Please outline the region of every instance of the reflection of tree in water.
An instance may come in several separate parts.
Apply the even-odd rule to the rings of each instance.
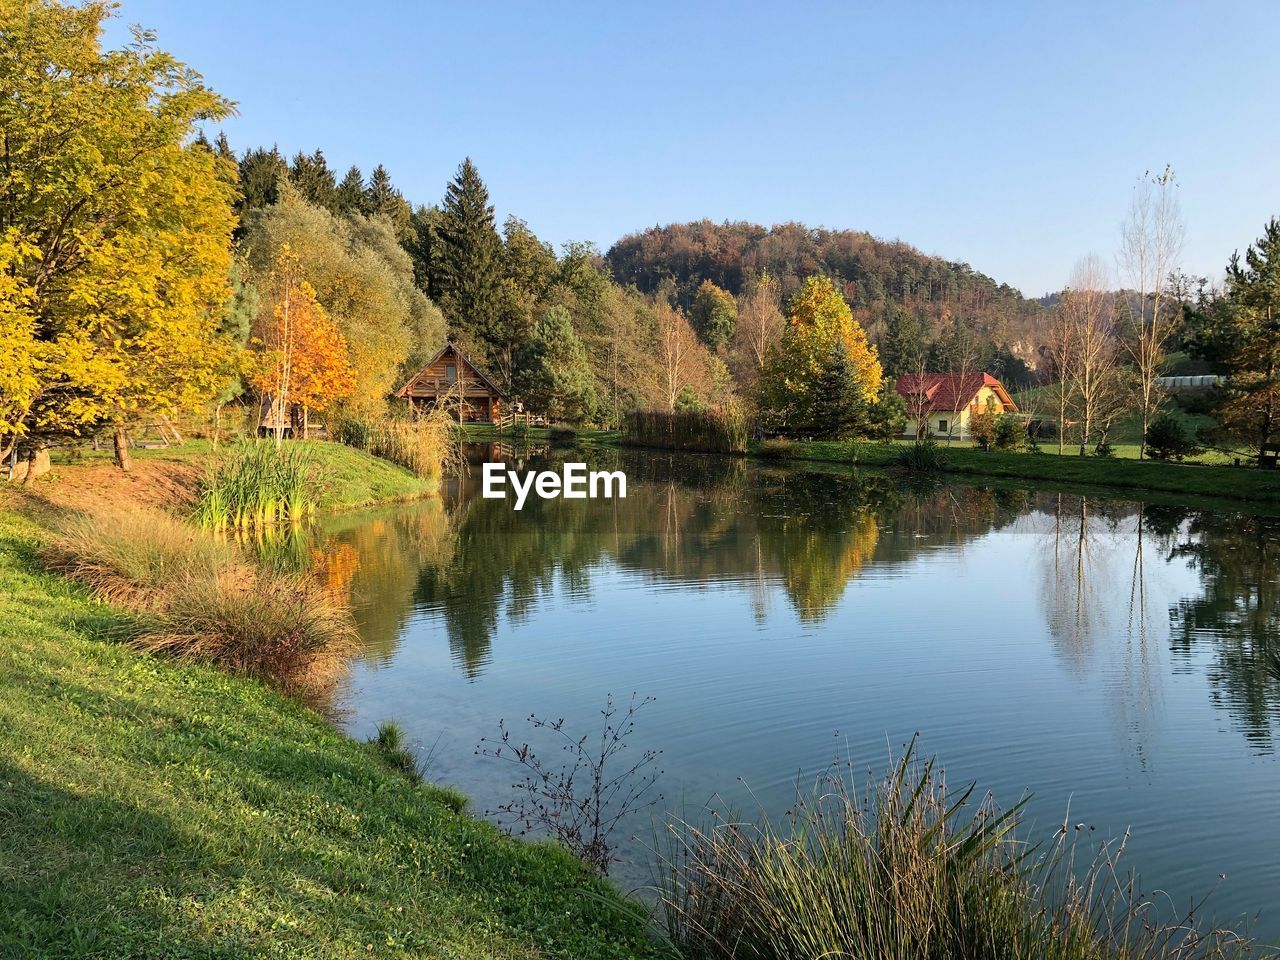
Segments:
[[[1280,518],[1214,513],[1194,513],[1189,525],[1190,539],[1175,549],[1175,555],[1185,557],[1198,569],[1204,588],[1203,596],[1181,600],[1170,612],[1174,628],[1172,643],[1176,654],[1188,657],[1200,644],[1212,643],[1215,655],[1209,674],[1216,702],[1244,727],[1246,738],[1269,751],[1280,722]]]

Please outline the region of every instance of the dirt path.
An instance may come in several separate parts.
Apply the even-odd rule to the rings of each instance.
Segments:
[[[51,472],[30,485],[0,483],[0,505],[17,506],[23,503],[33,508],[50,507],[59,512],[97,511],[131,505],[158,507],[186,512],[194,506],[201,471],[198,466],[185,462],[156,458],[134,460],[132,471],[125,473],[110,463],[99,463],[55,466]]]

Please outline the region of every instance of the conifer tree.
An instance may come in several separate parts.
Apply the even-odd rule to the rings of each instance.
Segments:
[[[398,238],[404,243],[411,237],[410,215],[412,210],[402,194],[394,187],[389,173],[383,165],[379,164],[372,173],[364,193],[365,199],[363,212],[370,216],[382,216],[390,220]]]
[[[472,161],[468,158],[461,164],[455,177],[447,187],[432,253],[431,296],[442,309],[451,329],[483,347],[488,360],[500,309],[502,276],[501,246],[487,189]]]
[[[595,403],[594,379],[585,348],[573,329],[569,313],[562,307],[556,306],[547,310],[535,325],[529,341],[522,349],[517,368],[519,372],[519,392],[531,409],[556,420],[578,423],[589,415]]]
[[[846,439],[865,426],[867,403],[857,370],[850,359],[844,339],[836,339],[832,345],[830,360],[815,384],[813,400],[810,410],[812,418],[808,431],[811,436],[824,439]]]
[[[304,199],[314,205],[334,210],[336,189],[335,175],[328,165],[322,151],[318,149],[308,156],[300,152],[295,156],[289,171],[290,181]]]
[[[347,172],[335,190],[333,211],[343,216],[363,212],[366,201],[364,178],[358,166],[353,165]]]
[[[288,177],[288,167],[276,147],[269,150],[258,148],[247,151],[239,163],[239,175],[241,199],[239,212],[242,216],[245,210],[261,209],[276,203],[279,198],[279,182]]]

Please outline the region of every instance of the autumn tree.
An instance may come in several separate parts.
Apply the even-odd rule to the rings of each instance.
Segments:
[[[656,354],[658,362],[660,390],[666,410],[674,411],[682,388],[688,384],[699,358],[697,337],[682,312],[664,301],[656,306]]]
[[[0,172],[0,252],[5,280],[0,286],[0,357],[4,357],[5,393],[0,405],[0,448],[19,436],[32,445],[112,426],[119,465],[130,466],[125,426],[131,419],[199,408],[229,380],[231,349],[216,330],[228,296],[234,171],[216,151],[193,143],[198,123],[227,117],[231,105],[204,86],[198,74],[157,48],[151,34],[135,28],[134,42],[123,50],[103,51],[99,36],[113,8],[105,2],[71,6],[48,0],[15,0],[0,7],[0,126],[5,138]]]
[[[412,263],[385,218],[355,215],[341,219],[304,201],[289,184],[283,185],[279,202],[266,210],[254,212],[247,223],[244,247],[255,283],[264,290],[285,245],[298,260],[302,274],[313,286],[319,303],[342,333],[348,345],[355,386],[342,403],[342,409],[359,416],[376,416],[385,410],[386,400],[403,381],[413,364],[422,362],[444,342],[444,327],[439,312],[414,283]]]
[[[806,434],[822,427],[816,422],[819,410],[816,405],[824,375],[840,350],[850,368],[850,399],[867,405],[876,402],[883,378],[876,350],[869,344],[864,329],[854,320],[848,304],[829,278],[817,276],[809,278],[789,303],[787,327],[781,340],[770,352],[761,378],[760,411],[768,426],[793,434]]]
[[[778,281],[768,273],[754,282],[738,303],[738,320],[735,330],[735,352],[738,358],[737,368],[740,378],[753,385],[764,366],[770,350],[780,339],[786,324],[780,305],[781,295]]]
[[[317,301],[315,289],[304,279],[299,259],[286,243],[280,250],[266,285],[269,293],[258,316],[255,341],[261,350],[252,379],[261,395],[269,397],[276,414],[274,427],[277,444],[281,441],[287,417],[296,406],[302,411],[301,425],[305,433],[306,412],[324,410],[333,402],[349,395],[355,385],[345,338]]]
[[[1143,438],[1162,401],[1158,380],[1163,371],[1168,344],[1175,331],[1180,314],[1178,300],[1170,295],[1169,282],[1176,269],[1184,235],[1172,168],[1168,167],[1159,175],[1139,182],[1131,199],[1128,215],[1122,227],[1121,265],[1136,295],[1133,315],[1123,332],[1122,343],[1134,370]],[[1146,456],[1144,439],[1139,445],[1139,458]]]
[[[716,350],[725,345],[731,340],[739,318],[737,304],[732,295],[708,280],[704,280],[696,292],[690,312],[690,319],[696,332],[710,349]]]
[[[1193,313],[1191,347],[1195,354],[1213,363],[1225,376],[1225,384],[1214,396],[1214,412],[1226,442],[1259,453],[1264,445],[1280,442],[1280,219],[1273,217],[1267,223],[1261,238],[1247,248],[1243,257],[1237,252],[1228,265],[1224,296],[1205,299]]]

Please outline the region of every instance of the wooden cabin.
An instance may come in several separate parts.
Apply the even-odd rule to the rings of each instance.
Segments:
[[[1017,412],[1017,406],[1001,382],[996,378],[984,373],[954,374],[926,373],[922,375],[909,375],[898,378],[895,391],[903,397],[908,413],[908,435],[922,437],[927,435],[965,440],[969,439],[968,427],[971,416],[978,411],[988,410],[996,414]]]
[[[427,412],[443,401],[450,404],[459,420],[467,422],[494,422],[503,416],[507,398],[488,377],[451,342],[447,342],[431,361],[397,391],[396,396],[405,400],[412,416]]]

